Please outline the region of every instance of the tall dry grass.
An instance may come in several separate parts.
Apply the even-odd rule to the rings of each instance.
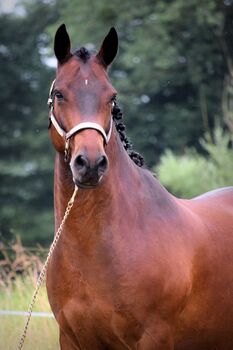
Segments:
[[[0,245],[0,252],[1,256],[0,265],[0,310],[6,310],[27,311],[36,283],[36,279],[41,268],[42,264],[40,258],[32,254],[27,253],[21,244],[19,238],[16,243],[12,247],[12,251],[8,250],[4,245]],[[41,350],[54,350],[59,349],[58,334],[58,328],[55,319],[49,318],[44,318],[32,317],[25,342],[24,349]],[[14,316],[0,315],[0,350],[9,350],[16,349],[25,323],[25,317],[21,316]],[[47,297],[45,286],[43,285],[40,291],[33,311],[51,312]]]

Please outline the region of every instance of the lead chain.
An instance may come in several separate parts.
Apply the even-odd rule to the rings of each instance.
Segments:
[[[54,239],[50,247],[48,255],[42,269],[38,278],[35,290],[33,294],[31,302],[28,309],[28,314],[24,329],[19,342],[17,350],[22,350],[25,340],[32,313],[33,307],[35,303],[39,290],[44,279],[49,261],[55,248],[60,237],[66,220],[73,206],[73,205],[78,189],[77,185],[76,187],[75,185],[75,189],[70,200],[69,201],[66,208],[64,216],[58,229],[54,237]]]

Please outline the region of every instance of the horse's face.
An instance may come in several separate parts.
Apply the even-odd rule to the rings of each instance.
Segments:
[[[92,55],[86,50],[82,48],[73,54],[70,51],[70,39],[63,24],[58,30],[56,34],[54,47],[56,56],[58,60],[58,66],[56,78],[53,90],[54,98],[54,114],[59,125],[68,133],[74,126],[81,125],[85,127],[74,133],[69,139],[70,165],[74,181],[79,186],[85,188],[93,187],[99,184],[108,167],[108,160],[105,150],[106,143],[105,136],[111,132],[111,112],[116,92],[109,81],[107,73],[107,66],[111,63],[115,56],[117,51],[117,34],[112,28],[104,40],[98,55]],[[51,134],[54,145],[59,152],[64,151],[65,142],[54,127],[51,127]],[[103,129],[103,133],[98,128],[99,125]],[[89,122],[93,124],[80,124]]]

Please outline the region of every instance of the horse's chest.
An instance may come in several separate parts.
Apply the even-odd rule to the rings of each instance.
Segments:
[[[86,349],[102,349],[111,345],[111,349],[125,349],[126,345],[133,349],[140,338],[142,331],[141,327],[137,321],[130,312],[122,308],[117,304],[111,303],[104,298],[96,297],[91,298],[82,292],[81,296],[70,298],[62,308],[58,315],[58,321],[61,327],[77,344],[81,345]]]
[[[118,290],[116,278],[110,277],[109,269],[101,270],[96,263],[91,269],[80,262],[76,265],[78,266],[63,263],[59,271],[61,272],[54,277],[49,289],[50,302],[60,327],[65,334],[78,346],[84,349],[102,349],[106,347],[119,350],[124,349],[129,345],[133,349],[140,338],[142,330],[139,324],[132,314],[132,310],[129,310],[123,307],[121,292]]]

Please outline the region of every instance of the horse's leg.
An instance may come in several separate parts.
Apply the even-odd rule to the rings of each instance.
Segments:
[[[149,327],[145,330],[143,335],[137,346],[137,350],[174,350],[174,343],[172,334],[171,329],[169,325],[161,321],[157,323],[156,322],[154,327]]]
[[[81,350],[81,348],[76,345],[74,345],[72,341],[67,337],[65,333],[60,329],[60,337],[59,335],[60,349],[63,350]]]

